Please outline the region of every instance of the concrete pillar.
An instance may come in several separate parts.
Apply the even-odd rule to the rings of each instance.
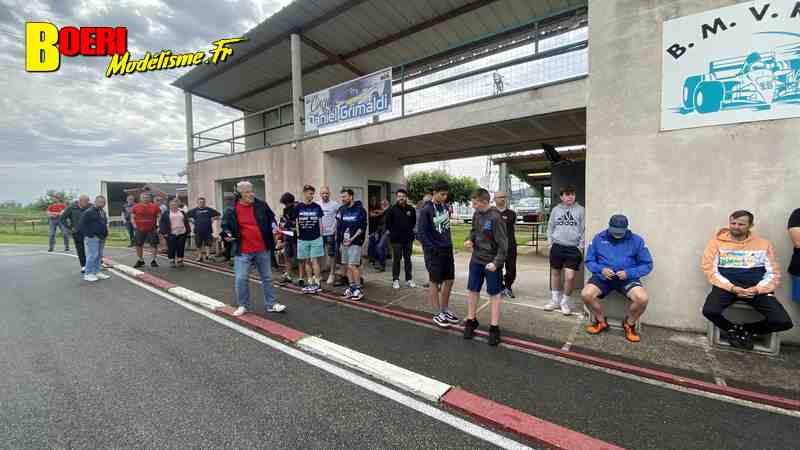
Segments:
[[[511,195],[510,188],[510,182],[509,184],[510,179],[508,171],[508,167],[506,162],[502,162],[499,166],[499,183],[498,190],[504,192],[509,196]]]
[[[191,92],[185,91],[185,111],[186,133],[187,164],[194,162],[193,141],[193,122],[192,99]]]
[[[295,141],[302,139],[304,132],[304,126],[302,122],[302,118],[304,113],[304,104],[301,100],[303,95],[302,80],[301,43],[301,39],[299,34],[291,34],[290,46],[291,50],[292,97],[293,104],[294,136]]]

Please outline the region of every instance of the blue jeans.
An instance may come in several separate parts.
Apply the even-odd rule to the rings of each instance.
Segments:
[[[369,236],[368,249],[368,257],[377,259],[379,265],[384,266],[386,265],[386,253],[388,242],[388,233],[381,234],[377,233],[374,233]]]
[[[86,256],[85,275],[100,273],[102,267],[101,266],[105,241],[97,237],[85,237],[84,241],[86,252]]]
[[[250,309],[249,295],[249,276],[252,266],[256,267],[261,279],[265,308],[270,308],[276,303],[274,291],[271,281],[272,271],[270,255],[267,251],[253,253],[243,253],[234,257],[235,283],[236,293],[239,306]]]
[[[64,249],[67,250],[69,249],[69,238],[67,233],[65,229],[59,220],[54,220],[50,219],[49,222],[49,250],[54,250],[55,241],[57,230],[61,230],[62,235],[64,243]]]

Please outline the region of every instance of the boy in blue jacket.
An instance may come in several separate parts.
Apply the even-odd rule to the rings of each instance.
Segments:
[[[640,280],[652,271],[653,261],[650,253],[641,237],[628,230],[628,219],[623,215],[613,215],[610,220],[608,229],[597,234],[588,249],[585,262],[592,275],[582,292],[582,298],[587,307],[591,309],[596,320],[585,329],[590,334],[598,334],[607,330],[608,326],[600,300],[613,290],[617,291],[626,296],[631,302],[627,315],[623,321],[623,325],[626,337],[632,343],[641,341],[635,325],[647,307],[648,295]]]

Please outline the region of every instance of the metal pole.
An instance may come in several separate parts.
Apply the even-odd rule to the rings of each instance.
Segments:
[[[405,96],[404,98],[405,92],[404,86],[405,78],[405,65],[401,65],[401,70],[401,117],[405,117]]]
[[[304,131],[304,127],[302,121],[304,105],[301,99],[303,97],[302,76],[301,43],[301,38],[299,34],[293,33],[290,39],[291,61],[292,85],[293,119],[294,140],[297,141],[303,137]]]
[[[187,164],[191,164],[194,160],[193,143],[193,122],[192,99],[191,92],[185,91],[185,110],[186,132],[187,158]]]
[[[234,153],[235,151],[235,147],[234,143],[235,135],[235,126],[233,122],[231,125],[231,143],[230,141],[231,151],[229,152]]]

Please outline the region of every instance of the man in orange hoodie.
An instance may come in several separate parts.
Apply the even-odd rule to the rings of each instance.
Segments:
[[[713,287],[703,307],[703,315],[728,335],[730,344],[738,348],[753,349],[752,336],[788,330],[794,326],[787,313],[774,294],[780,279],[780,271],[775,258],[772,244],[767,240],[756,235],[751,232],[754,222],[754,215],[748,211],[740,210],[732,213],[729,219],[729,228],[723,228],[710,241],[705,249],[702,261],[702,268]],[[723,311],[737,301],[748,303],[765,317],[762,321],[746,324],[734,324],[723,316]]]

